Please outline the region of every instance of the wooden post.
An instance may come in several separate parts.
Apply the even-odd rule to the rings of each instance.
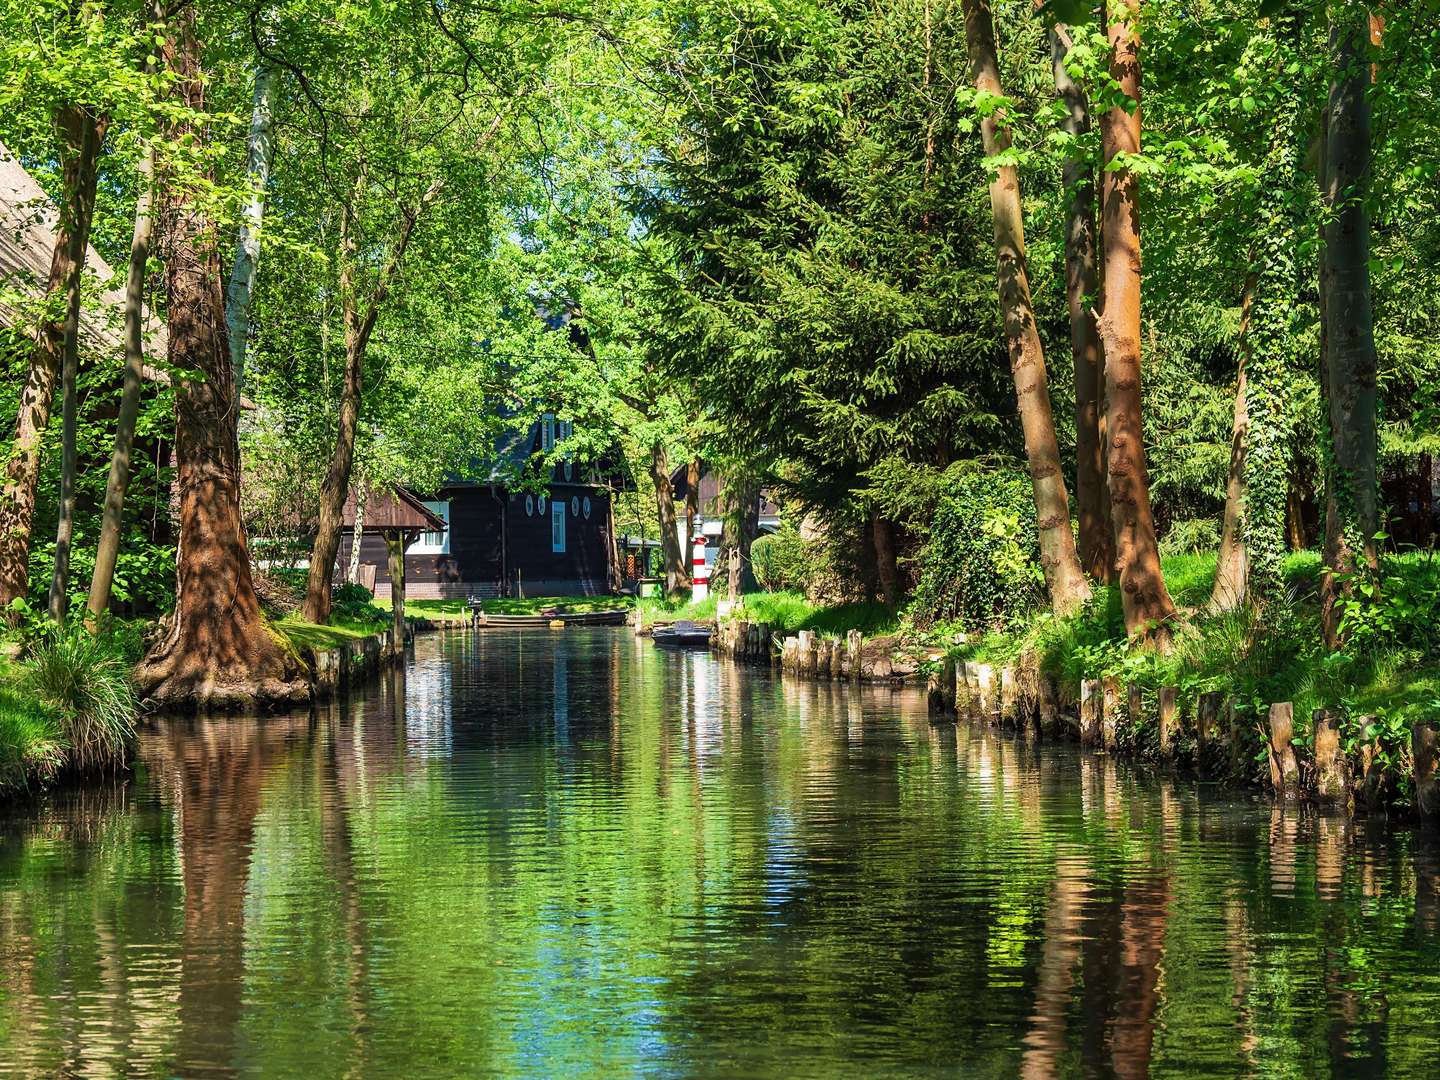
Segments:
[[[406,546],[406,540],[403,533],[387,533],[385,537],[388,557],[388,566],[391,585],[392,623],[390,634],[391,646],[397,656],[403,655],[405,622],[405,596],[406,588],[404,554]]]
[[[1177,716],[1178,689],[1174,687],[1164,687],[1159,690],[1158,703],[1159,746],[1162,756],[1168,757],[1172,755]]]
[[[1131,726],[1132,730],[1138,730],[1144,718],[1143,695],[1142,687],[1135,683],[1129,683],[1127,687],[1127,698],[1126,709],[1128,721]]]
[[[1350,797],[1348,767],[1340,748],[1338,718],[1333,710],[1323,708],[1315,710],[1312,717],[1314,751],[1316,768],[1316,794],[1321,801],[1333,806],[1348,804]]]
[[[994,670],[990,664],[976,664],[975,668],[977,683],[978,712],[986,719],[993,719],[993,715],[998,709],[998,702],[996,698],[996,692]]]
[[[1038,708],[1041,733],[1045,738],[1055,738],[1059,733],[1061,726],[1059,703],[1059,689],[1054,679],[1048,676],[1041,675],[1038,687]]]
[[[1102,696],[1099,680],[1088,679],[1081,682],[1080,716],[1080,739],[1083,746],[1093,746],[1101,740],[1101,718]]]
[[[1102,738],[1104,746],[1107,750],[1113,749],[1117,743],[1120,692],[1119,681],[1114,677],[1106,677],[1102,682]]]
[[[1272,784],[1277,794],[1288,799],[1298,795],[1298,766],[1292,744],[1293,736],[1293,705],[1289,702],[1271,703],[1269,710],[1269,761]]]
[[[1239,710],[1234,700],[1226,702],[1226,729],[1230,755],[1230,768],[1232,775],[1241,773],[1244,760],[1243,749],[1243,735]]]
[[[1430,815],[1440,812],[1440,781],[1437,777],[1437,738],[1435,729],[1428,724],[1417,722],[1412,729],[1412,753],[1414,764],[1414,776],[1417,807],[1422,814]]]
[[[957,688],[958,684],[957,663],[953,656],[947,655],[941,659],[941,689],[944,708],[953,713],[957,707]]]
[[[1209,748],[1213,741],[1220,708],[1223,699],[1219,692],[1208,692],[1201,695],[1198,703],[1196,731],[1198,750],[1201,755]]]
[[[1007,666],[1001,670],[999,688],[999,714],[1002,723],[1007,723],[1014,725],[1018,722],[1017,709],[1017,684],[1014,670]]]

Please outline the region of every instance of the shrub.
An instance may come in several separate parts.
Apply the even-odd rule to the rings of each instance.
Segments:
[[[777,532],[755,539],[751,549],[751,561],[757,584],[766,591],[775,592],[787,590],[806,593],[817,573],[820,554],[811,543],[802,537],[798,529],[793,524],[783,523]]]
[[[919,556],[920,578],[911,612],[912,621],[921,628],[944,622],[956,622],[968,629],[1001,629],[1013,625],[1043,597],[1044,581],[1040,565],[1030,481],[1022,471],[1011,469],[984,469],[961,475],[953,491],[938,506],[930,535]]]
[[[346,583],[335,589],[332,599],[332,620],[339,619],[352,622],[385,623],[389,618],[389,613],[374,604],[372,593],[362,585]]]
[[[113,642],[75,625],[54,631],[33,649],[23,666],[20,686],[56,713],[60,727],[59,736],[72,764],[81,770],[116,766],[124,762],[133,733],[138,701],[130,676],[130,666]]]

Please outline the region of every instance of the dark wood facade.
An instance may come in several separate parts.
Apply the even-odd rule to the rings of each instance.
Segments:
[[[488,484],[463,484],[444,488],[425,501],[448,503],[449,525],[445,552],[427,550],[419,543],[404,556],[408,597],[417,598],[592,595],[610,592],[609,570],[611,555],[609,496],[606,488],[590,484],[553,482],[542,513],[538,497]],[[383,538],[362,528],[361,563],[376,566],[376,593],[387,597],[390,583]],[[564,506],[564,551],[556,551],[555,505]],[[349,565],[351,534],[347,529],[342,544],[339,566]]]

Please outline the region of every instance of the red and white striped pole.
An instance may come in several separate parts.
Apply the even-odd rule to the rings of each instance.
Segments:
[[[697,517],[694,527],[692,574],[692,591],[691,598],[694,603],[708,598],[709,582],[709,569],[705,562],[706,538],[703,532],[703,524]]]

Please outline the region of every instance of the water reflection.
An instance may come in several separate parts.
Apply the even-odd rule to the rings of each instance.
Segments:
[[[696,654],[664,654],[620,632],[572,630],[422,640],[413,663],[357,702],[265,721],[172,722],[146,732],[136,781],[15,809],[0,829],[0,1073],[115,1075],[828,1075],[978,1071],[1034,1077],[1194,1072],[1430,1074],[1440,1027],[1440,848],[1434,836],[1264,805],[1063,748],[1031,746],[978,727],[929,724],[920,695],[780,680]]]

